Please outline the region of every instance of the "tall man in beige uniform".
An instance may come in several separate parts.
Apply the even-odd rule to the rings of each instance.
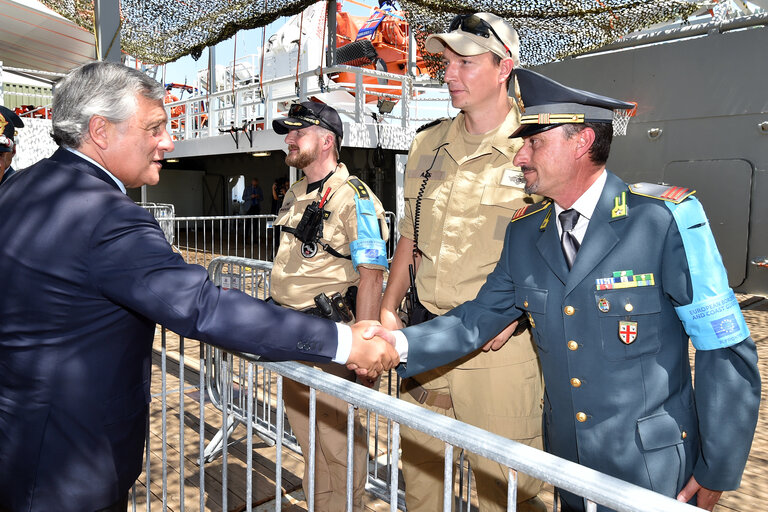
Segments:
[[[512,162],[521,141],[507,138],[519,126],[519,113],[507,91],[508,80],[518,62],[519,42],[516,31],[504,20],[489,13],[456,16],[447,33],[427,37],[426,50],[436,53],[442,51],[445,75],[453,106],[463,111],[453,120],[444,119],[425,127],[417,135],[409,152],[405,184],[406,214],[400,225],[400,235],[382,305],[381,322],[387,328],[403,327],[395,313],[409,286],[409,265],[414,263],[416,285],[422,316],[440,315],[474,297],[500,257],[505,229],[515,209],[535,201],[523,191],[525,180]],[[542,449],[541,427],[543,386],[538,361],[529,332],[513,337],[514,323],[483,348],[497,350],[492,353],[479,351],[457,362],[404,381],[401,398],[534,447]],[[443,442],[401,426],[406,502],[409,512],[442,510]],[[506,510],[507,490],[507,470],[492,461],[470,454],[482,511]],[[521,474],[518,493],[518,510],[546,510],[537,496],[541,483]]]
[[[286,134],[285,141],[288,145],[287,164],[302,169],[307,176],[293,185],[286,194],[274,224],[282,226],[281,243],[273,265],[271,287],[272,299],[279,304],[314,315],[349,323],[355,320],[376,320],[379,315],[384,270],[388,268],[385,243],[388,236],[383,209],[379,201],[362,181],[350,175],[345,165],[338,161],[340,144],[343,137],[343,125],[336,111],[329,106],[312,101],[291,106],[288,118],[272,121],[276,133]],[[346,488],[347,452],[346,431],[348,403],[318,391],[317,398],[314,504],[317,512],[338,512],[347,510]],[[309,432],[308,427],[309,393],[307,386],[286,379],[284,397],[287,416],[305,456],[304,490],[309,500]],[[353,511],[362,510],[368,458],[367,437],[360,420],[356,415],[353,469]],[[340,365],[318,364],[324,371],[355,381],[355,373]]]

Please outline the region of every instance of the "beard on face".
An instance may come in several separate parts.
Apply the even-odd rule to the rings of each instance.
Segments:
[[[524,192],[527,194],[533,194],[537,193],[539,187],[538,174],[536,180],[529,184],[526,180],[526,184],[524,187]],[[521,171],[525,172],[533,169],[527,166],[521,166]]]
[[[301,149],[299,148],[297,152],[288,154],[285,158],[285,163],[290,166],[299,169],[304,169],[317,159],[319,151],[315,148]]]

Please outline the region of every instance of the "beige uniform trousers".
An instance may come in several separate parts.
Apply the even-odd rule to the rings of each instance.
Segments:
[[[314,485],[314,511],[319,512],[343,512],[347,510],[347,416],[348,406],[347,402],[318,391],[316,395],[316,420],[315,437],[316,443]],[[312,476],[309,472],[309,387],[288,379],[284,379],[284,400],[286,414],[293,431],[301,446],[305,462],[305,468],[303,478],[303,488],[308,500],[309,483]],[[354,415],[353,499],[353,512],[362,511],[367,471],[368,451],[366,431],[361,422],[356,409]],[[344,367],[333,363],[315,363],[314,367],[354,382],[355,374]]]
[[[456,368],[452,365],[418,375],[415,380],[431,393],[448,393],[454,406],[448,410],[422,404],[426,408],[541,450],[543,446],[541,434],[543,382],[530,334],[527,330],[523,335],[511,338],[500,351],[477,354],[475,358],[487,358],[495,365],[506,359],[510,364],[488,368]],[[443,510],[444,442],[421,432],[402,426],[401,433],[403,473],[406,483],[406,503],[408,512],[437,512]],[[481,512],[506,511],[508,470],[497,463],[468,452]],[[545,512],[546,508],[537,495],[541,488],[541,482],[527,475],[518,473],[518,510],[524,512],[532,511]],[[412,403],[418,403],[409,393],[401,393],[401,398]],[[506,400],[504,396],[511,396],[513,400]]]

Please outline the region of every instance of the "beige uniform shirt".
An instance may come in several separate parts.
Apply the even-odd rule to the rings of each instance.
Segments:
[[[316,307],[313,298],[322,292],[329,296],[338,291],[343,295],[350,286],[357,286],[360,278],[351,260],[334,256],[319,246],[314,257],[305,257],[302,252],[302,242],[292,234],[282,231],[279,249],[274,261],[271,277],[271,295],[278,303],[297,309]],[[350,175],[345,165],[341,163],[320,189],[307,194],[307,180],[303,179],[295,183],[288,191],[275,221],[276,225],[293,227],[297,226],[307,206],[314,201],[319,202],[327,189],[331,189],[324,207],[326,213],[321,241],[343,255],[350,255],[350,243],[358,238],[357,212],[355,202],[356,190],[348,182]],[[382,239],[386,241],[389,234],[384,217],[384,210],[379,200],[365,185],[374,204]],[[362,267],[386,270],[386,266],[365,263],[361,263]]]
[[[423,254],[416,278],[417,289],[420,301],[431,313],[442,314],[466,301],[473,299],[500,257],[506,228],[515,210],[538,199],[523,192],[525,183],[520,170],[512,164],[513,157],[522,144],[521,139],[508,139],[519,124],[518,110],[513,107],[500,127],[491,133],[479,138],[466,134],[463,112],[452,120],[446,120],[417,134],[410,151],[406,168],[405,191],[405,214],[399,226],[400,234],[414,240],[414,222],[417,197],[424,181],[421,175],[431,166],[431,176],[424,187],[418,220],[418,247]]]

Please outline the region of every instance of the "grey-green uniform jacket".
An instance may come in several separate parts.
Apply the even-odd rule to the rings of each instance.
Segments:
[[[434,320],[403,330],[409,342],[408,362],[399,368],[401,375],[411,375],[445,364],[479,347],[522,311],[530,317],[546,384],[545,415],[545,447],[551,453],[674,498],[693,474],[702,486],[720,491],[737,488],[749,453],[758,414],[760,387],[756,350],[727,279],[701,204],[689,194],[672,190],[666,197],[640,196],[610,172],[591,220],[572,270],[568,271],[561,249],[552,203],[543,202],[520,211],[508,227],[501,259],[475,299]],[[696,349],[696,389],[692,385],[688,353],[690,337]],[[563,497],[573,509],[581,510],[582,500],[565,492]]]

